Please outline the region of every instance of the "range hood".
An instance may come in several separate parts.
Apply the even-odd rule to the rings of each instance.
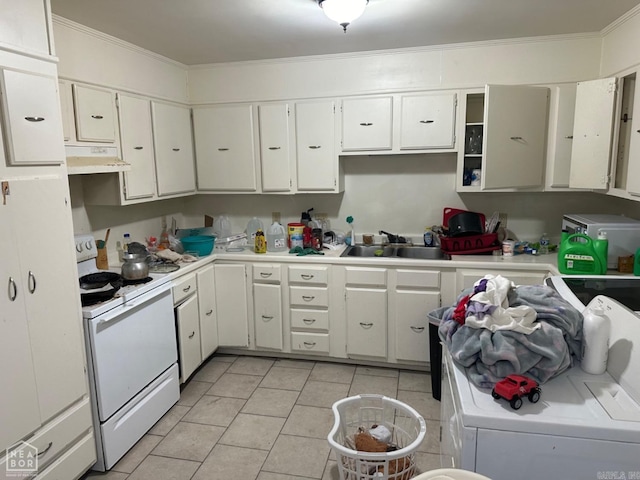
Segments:
[[[109,173],[117,173],[131,170],[131,165],[125,162],[119,158],[116,146],[75,146],[65,145],[66,155],[66,162],[69,175],[84,174]]]

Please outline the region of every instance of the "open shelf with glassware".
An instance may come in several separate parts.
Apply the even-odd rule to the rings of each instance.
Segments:
[[[479,189],[481,184],[483,144],[484,124],[484,93],[471,93],[466,96],[465,109],[464,116],[465,120],[464,129],[464,149],[462,157],[462,178],[458,179],[459,184],[466,190],[474,190]]]

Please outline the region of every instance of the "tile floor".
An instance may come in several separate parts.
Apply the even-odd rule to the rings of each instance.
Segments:
[[[414,407],[427,421],[427,436],[416,455],[420,472],[439,468],[439,402],[432,398],[429,374],[420,372],[332,363],[269,358],[219,355],[211,358],[183,388],[179,402],[106,474],[92,472],[85,476],[85,480],[303,480],[307,479],[338,480],[338,469],[326,438],[333,423],[332,404],[338,399],[362,393],[377,393],[396,398]]]

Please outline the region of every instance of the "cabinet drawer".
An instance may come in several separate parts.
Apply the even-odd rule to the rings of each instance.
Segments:
[[[202,360],[201,349],[198,306],[198,296],[194,295],[178,306],[175,310],[177,325],[178,345],[181,382],[184,383],[201,363]]]
[[[325,354],[329,353],[329,334],[310,333],[292,332],[291,337],[291,350],[308,353],[321,353]]]
[[[358,267],[345,267],[346,275],[346,284],[350,285],[385,286],[386,286],[386,269]]]
[[[297,266],[289,266],[289,281],[292,283],[301,283],[312,284],[327,285],[328,279],[328,266],[303,266],[305,267]]]
[[[263,264],[265,265],[253,265],[253,281],[270,282],[281,282],[281,271],[279,265]]]
[[[195,273],[192,273],[179,278],[175,280],[172,290],[173,296],[173,300],[174,306],[180,302],[190,295],[196,292],[197,288],[196,276]]]
[[[47,465],[79,437],[85,432],[91,428],[92,424],[90,403],[89,398],[85,398],[81,403],[77,404],[50,422],[42,428],[32,437],[27,440],[28,444],[36,448],[38,453],[38,466],[40,470]],[[0,463],[0,471],[5,471],[6,456]],[[17,450],[23,450],[28,447],[24,444],[20,444]]]
[[[291,327],[294,329],[321,330],[328,331],[329,327],[329,312],[325,310],[297,309],[291,309],[290,313],[291,315]]]
[[[96,457],[96,452],[95,441],[93,433],[89,433],[80,440],[69,450],[62,456],[54,462],[51,466],[35,477],[36,480],[51,480],[77,478],[91,466],[95,463]],[[41,470],[41,465],[38,466]]]
[[[290,304],[293,305],[311,306],[318,307],[328,307],[328,292],[327,288],[313,287],[302,287],[290,286]]]
[[[396,273],[398,287],[412,287],[435,288],[439,288],[440,284],[440,271],[399,270]]]

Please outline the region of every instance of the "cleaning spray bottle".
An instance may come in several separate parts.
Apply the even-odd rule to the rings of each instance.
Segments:
[[[353,222],[354,220],[352,216],[348,216],[345,221],[350,225],[351,229],[350,236],[346,238],[345,237],[345,242],[349,245],[355,245],[355,232]]]

